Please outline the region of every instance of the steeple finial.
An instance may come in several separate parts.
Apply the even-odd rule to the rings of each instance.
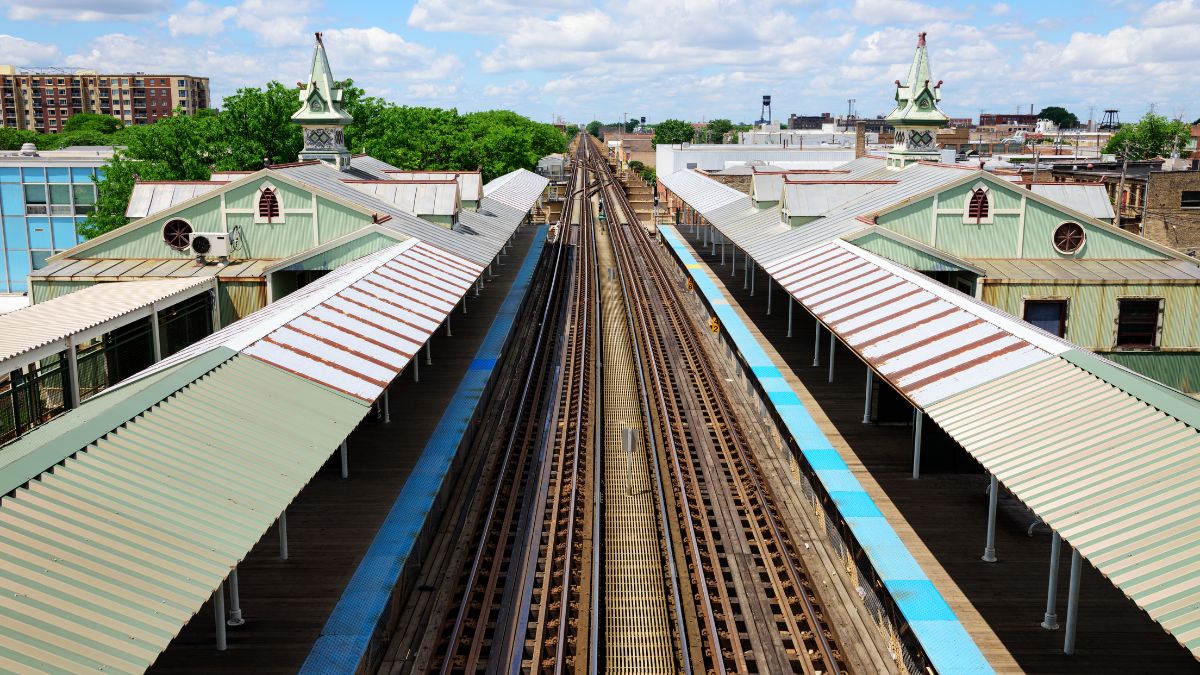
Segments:
[[[947,125],[949,119],[939,108],[941,80],[933,80],[926,41],[927,33],[923,31],[918,33],[918,40],[914,56],[904,83],[896,81],[896,108],[885,118],[895,129],[895,144],[888,154],[888,166],[894,168],[902,168],[916,161],[925,160],[937,160],[936,130]]]
[[[926,47],[926,37],[927,33],[923,31],[918,34],[918,40],[917,47]],[[318,42],[320,39],[320,35],[318,32]]]
[[[316,32],[314,49],[308,81],[299,88],[300,109],[291,117],[293,121],[302,125],[304,132],[304,148],[299,155],[302,160],[319,159],[333,164],[343,170],[349,168],[351,155],[344,144],[344,127],[352,122],[353,118],[342,107],[343,89],[334,78],[325,52],[322,32]]]

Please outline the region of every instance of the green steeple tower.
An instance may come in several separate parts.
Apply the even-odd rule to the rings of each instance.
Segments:
[[[344,127],[352,122],[352,118],[342,107],[343,91],[333,78],[322,40],[322,34],[317,32],[309,78],[307,84],[302,84],[299,93],[301,107],[292,117],[293,121],[299,123],[303,129],[304,146],[299,156],[302,161],[317,159],[328,162],[344,171],[350,167],[351,155],[344,142]]]
[[[887,157],[887,167],[892,168],[902,168],[917,161],[926,160],[937,161],[939,157],[936,142],[936,131],[948,124],[949,118],[939,108],[941,81],[933,82],[926,44],[926,32],[918,34],[918,43],[906,84],[896,81],[896,108],[885,118],[895,129],[895,142]]]

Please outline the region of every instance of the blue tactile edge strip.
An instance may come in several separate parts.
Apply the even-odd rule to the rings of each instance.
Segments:
[[[355,673],[361,663],[414,545],[451,466],[507,340],[545,243],[546,226],[539,229],[514,281],[474,359],[392,507],[322,630],[300,671],[305,674]]]
[[[673,228],[659,227],[663,240],[669,245],[715,313],[747,365],[824,488],[832,499],[930,661],[939,673],[994,673],[971,637],[872,500],[821,431],[791,387],[745,325],[720,288],[709,276]]]

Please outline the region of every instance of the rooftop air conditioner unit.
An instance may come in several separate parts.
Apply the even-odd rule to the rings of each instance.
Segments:
[[[217,233],[207,233],[197,232],[190,235],[190,245],[193,252],[198,256],[215,256],[223,258],[228,257],[230,250],[229,234],[223,232]]]

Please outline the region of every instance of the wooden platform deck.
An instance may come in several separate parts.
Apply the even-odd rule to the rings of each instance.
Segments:
[[[218,653],[214,647],[214,618],[210,601],[192,620],[151,668],[154,673],[294,673],[299,669],[398,494],[465,373],[508,290],[536,229],[522,228],[502,265],[494,267],[496,277],[478,298],[468,297],[468,314],[455,313],[451,319],[452,338],[441,331],[433,338],[432,365],[427,366],[422,352],[419,384],[406,372],[391,385],[391,424],[365,422],[348,438],[350,479],[341,480],[339,455],[334,454],[288,509],[289,561],[279,560],[277,529],[270,528],[239,568],[241,599],[246,625],[228,630],[228,651]]]
[[[816,421],[946,599],[998,673],[1200,673],[1200,662],[1088,564],[1084,568],[1075,655],[1062,654],[1063,631],[1041,629],[1049,570],[1050,536],[1045,533],[1026,535],[1025,523],[1001,514],[997,521],[997,563],[982,562],[987,516],[986,479],[962,449],[944,448],[927,456],[921,480],[911,478],[911,427],[862,424],[866,367],[843,345],[837,344],[834,384],[828,383],[828,333],[821,340],[821,367],[812,367],[814,320],[799,305],[795,308],[792,339],[787,337],[787,307],[783,291],[774,289],[773,315],[767,316],[767,276],[758,272],[755,297],[744,289],[741,259],[734,278],[728,263],[720,266],[720,251],[710,256],[695,237],[688,238],[697,255],[726,287],[747,325],[783,372]],[[1059,573],[1058,620],[1065,625],[1070,552],[1064,545]]]

